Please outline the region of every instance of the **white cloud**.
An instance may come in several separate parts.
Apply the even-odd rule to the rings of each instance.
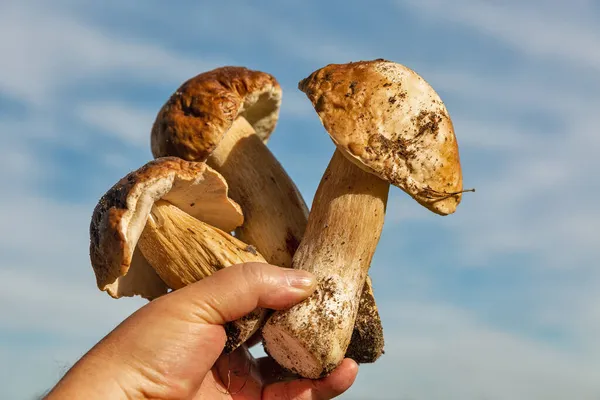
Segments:
[[[439,0],[411,0],[397,4],[409,4],[419,10],[443,20],[447,20],[471,27],[504,43],[528,56],[545,57],[559,63],[566,62],[580,64],[596,70],[600,69],[600,53],[589,50],[597,48],[600,38],[594,17],[593,2],[581,1],[573,3],[537,1],[522,2],[510,1],[461,0],[450,2]]]
[[[67,204],[47,198],[37,197],[31,187],[21,187],[12,197],[0,199],[0,296],[0,354],[1,398],[19,399],[37,395],[52,387],[64,372],[85,352],[121,321],[146,302],[140,298],[115,300],[97,289],[88,254],[88,227],[93,205],[79,205]],[[33,160],[29,165],[39,167]]]
[[[40,337],[58,335],[62,341],[87,339],[92,338],[98,340],[116,326],[119,322],[146,302],[137,298],[115,300],[97,289],[92,269],[83,257],[78,256],[72,257],[79,266],[82,272],[76,272],[69,276],[62,271],[55,273],[61,265],[55,265],[59,258],[54,256],[42,271],[24,271],[10,268],[0,271],[0,301],[4,304],[13,304],[13,307],[6,309],[0,326],[4,332],[21,332],[25,331]]]
[[[454,113],[453,117],[455,131],[458,136],[459,144],[460,148],[480,152],[509,152],[512,154],[520,154],[528,152],[537,145],[539,144],[540,139],[530,134],[523,134],[522,128],[513,122],[507,122],[501,121],[491,124],[489,120],[474,118],[467,113],[461,114]]]
[[[132,80],[150,82],[154,80],[179,83],[203,70],[213,68],[219,60],[187,57],[172,52],[160,46],[133,38],[115,37],[110,33],[81,22],[64,12],[59,14],[45,2],[5,2],[0,5],[0,52],[3,56],[2,71],[0,75],[0,91],[4,91],[19,100],[35,106],[51,106],[51,102],[65,86],[76,85],[82,79],[94,80],[101,74],[117,72],[122,76]]]
[[[491,256],[522,249],[536,255],[547,266],[566,263],[570,267],[590,261],[598,255],[598,249],[589,236],[594,226],[600,225],[600,215],[597,211],[594,198],[600,191],[600,187],[589,173],[600,167],[596,154],[600,148],[593,129],[580,129],[582,119],[591,123],[591,114],[563,115],[566,132],[556,135],[537,136],[525,150],[507,152],[501,160],[489,161],[499,171],[492,174],[472,171],[470,175],[480,190],[472,196],[467,206],[462,209],[465,219],[462,223],[464,227],[469,227],[464,246]]]
[[[436,303],[400,302],[383,305],[383,315],[386,338],[386,353],[375,364],[362,366],[356,387],[349,394],[349,398],[426,400],[481,399],[497,400],[566,399],[596,399],[600,394],[600,386],[595,373],[600,366],[597,358],[587,354],[564,350],[542,343],[537,339],[531,339],[482,324],[476,317],[456,308]],[[377,393],[373,394],[373,388],[378,388]]]
[[[594,239],[594,227],[600,224],[595,198],[600,192],[600,187],[592,172],[600,168],[600,141],[596,132],[596,111],[600,105],[600,81],[595,73],[581,73],[581,65],[600,69],[600,60],[595,52],[589,50],[600,46],[600,36],[594,28],[590,2],[582,1],[568,6],[552,3],[497,2],[466,0],[450,3],[432,0],[403,2],[427,16],[469,27],[490,35],[527,56],[535,65],[490,72],[467,68],[457,71],[425,66],[418,71],[439,91],[445,93],[461,149],[465,186],[478,188],[476,194],[465,194],[463,203],[455,215],[440,220],[441,225],[452,229],[462,252],[461,265],[497,265],[491,261],[509,254],[520,254],[530,257],[533,268],[556,267],[585,270],[600,254]],[[407,208],[390,207],[391,220],[406,219],[401,215],[421,215],[414,210],[419,206],[412,204]]]
[[[282,90],[283,93],[282,97],[281,112],[282,118],[317,118],[317,115],[310,101],[305,94],[301,92],[294,87],[283,87]]]
[[[507,265],[499,268],[532,269],[532,292],[540,295],[534,304],[524,304],[522,314],[539,325],[553,326],[570,339],[569,348],[483,323],[479,315],[431,301],[440,278],[426,272],[403,277],[414,280],[411,291],[400,300],[389,300],[398,293],[389,293],[380,304],[386,329],[387,353],[375,366],[363,366],[359,381],[348,397],[373,398],[372,388],[380,388],[388,398],[399,399],[587,399],[600,394],[594,375],[600,364],[585,353],[600,354],[596,339],[600,329],[596,289],[600,276],[592,270],[597,263],[596,231],[600,221],[594,198],[600,191],[593,172],[598,169],[599,139],[594,115],[600,104],[596,75],[578,75],[579,65],[600,70],[599,56],[589,49],[598,48],[598,35],[584,19],[578,26],[556,16],[585,12],[588,1],[574,2],[572,10],[555,2],[548,12],[532,14],[533,6],[513,1],[497,3],[462,0],[456,4],[428,1],[410,3],[422,12],[475,28],[536,60],[551,60],[569,73],[556,82],[518,69],[493,74],[466,67],[459,71],[447,71],[441,66],[419,72],[435,86],[455,99],[449,104],[464,155],[465,186],[476,186],[479,192],[467,195],[456,216],[434,220],[451,231],[443,238],[457,241],[463,258],[459,265],[495,266],[508,255],[522,252],[534,258],[532,265]],[[11,360],[11,371],[1,370],[3,397],[16,398],[28,390],[43,389],[54,383],[62,366],[69,365],[108,330],[144,302],[136,300],[113,300],[96,289],[87,253],[87,230],[93,205],[47,198],[38,186],[57,173],[57,166],[40,157],[39,140],[69,146],[79,140],[82,147],[89,132],[66,139],[57,122],[72,118],[135,147],[144,148],[155,112],[117,98],[85,99],[73,107],[63,103],[62,91],[79,81],[113,73],[148,84],[157,81],[175,86],[191,75],[213,67],[213,61],[183,55],[142,38],[121,37],[40,2],[0,4],[0,52],[3,56],[0,90],[31,107],[32,115],[23,120],[8,117],[1,122],[0,175],[6,187],[0,200],[0,300],[2,316],[0,334],[35,334],[35,348],[0,346],[0,358]],[[267,44],[317,68],[325,63],[377,57],[311,27],[306,30],[238,8],[235,13],[256,25]],[[282,118],[310,118],[315,129],[322,129],[309,101],[291,85],[284,92]],[[435,219],[397,191],[392,193],[386,226],[411,219]],[[516,115],[521,112],[552,116],[558,125],[551,133],[529,128]],[[293,153],[284,160],[292,175],[318,167],[330,157],[309,161]],[[127,154],[111,153],[97,156],[107,164],[119,166],[124,175],[130,167]],[[483,104],[498,114],[479,115],[468,106]],[[570,271],[553,270],[554,279],[542,279],[551,267],[570,267]],[[298,182],[302,188],[315,189],[317,182]],[[326,151],[334,150],[330,141],[323,135]],[[247,26],[233,24],[243,33]],[[44,342],[53,338],[62,343]]]
[[[130,104],[119,102],[99,102],[82,104],[76,112],[83,121],[104,133],[134,146],[149,148],[150,144],[150,131],[158,110],[154,111],[136,108]]]
[[[592,172],[600,168],[600,162],[596,155],[600,150],[600,142],[596,134],[594,109],[600,106],[600,96],[590,99],[576,99],[582,106],[577,108],[567,100],[554,100],[548,93],[531,90],[531,86],[519,85],[522,96],[495,90],[496,86],[509,85],[507,78],[497,78],[495,82],[478,81],[476,76],[470,84],[466,78],[451,91],[465,97],[464,101],[454,104],[456,111],[452,114],[461,151],[465,187],[476,187],[478,192],[465,194],[463,202],[455,215],[443,218],[435,217],[442,226],[451,227],[462,251],[461,263],[469,265],[490,265],[490,261],[511,253],[519,253],[531,256],[535,268],[559,267],[568,268],[585,268],[599,255],[593,228],[600,224],[600,215],[597,211],[595,196],[600,193],[600,187]],[[481,102],[484,98],[494,99],[496,104],[510,105],[513,100],[532,103],[545,115],[551,116],[562,126],[554,132],[534,131],[510,114],[482,117],[470,114],[466,104]],[[391,204],[389,210],[390,221],[394,222],[425,215],[414,202],[403,201],[401,205]],[[471,94],[469,89],[475,86],[479,87],[478,94]]]

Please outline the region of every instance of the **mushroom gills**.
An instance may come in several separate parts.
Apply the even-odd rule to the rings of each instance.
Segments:
[[[167,201],[161,200],[154,204],[145,227],[138,241],[138,247],[144,257],[162,279],[171,289],[176,290],[198,281],[211,275],[219,270],[235,264],[250,262],[265,262],[264,258],[251,246],[222,231],[191,216]],[[248,316],[230,323],[225,327],[228,334],[225,352],[229,353],[245,341],[260,328],[266,314],[265,310],[259,309]]]
[[[283,267],[292,267],[292,258],[306,230],[308,209],[295,184],[265,144],[275,128],[278,120],[281,101],[281,86],[271,74],[240,67],[225,66],[204,72],[184,82],[165,103],[157,115],[151,131],[151,149],[154,157],[172,156],[190,161],[205,162],[222,174],[229,184],[230,195],[244,210],[244,223],[235,230],[235,236],[246,243],[254,245],[269,263]],[[365,340],[350,349],[371,349],[361,354],[350,352],[346,355],[360,362],[373,362],[381,353],[382,342],[368,340],[381,332],[381,322],[372,302],[360,301],[358,314],[366,312],[370,318],[358,318],[354,330],[362,334],[354,335],[352,340]],[[186,202],[178,203],[174,201],[176,205],[193,215],[186,207]],[[210,223],[206,218],[210,213],[198,218]],[[363,310],[363,305],[372,304],[370,308]],[[366,334],[369,329],[373,329],[372,335]],[[361,325],[364,321],[369,321],[368,325]]]

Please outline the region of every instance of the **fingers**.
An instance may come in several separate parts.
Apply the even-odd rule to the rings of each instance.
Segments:
[[[272,400],[278,399],[303,400],[325,400],[332,399],[340,395],[350,388],[354,381],[358,372],[358,365],[352,359],[345,359],[330,375],[323,379],[317,380],[302,379],[276,383],[266,386],[263,390],[263,399]]]
[[[217,391],[223,393],[228,393],[235,397],[236,394],[243,394],[244,398],[259,399],[262,388],[262,383],[256,361],[252,356],[244,344],[231,353],[226,355],[221,355],[215,364],[213,370],[218,378],[217,382],[218,386]]]
[[[269,357],[263,357],[256,360],[256,366],[262,378],[262,381],[265,386],[275,383],[288,381],[293,380],[302,379],[299,375],[293,373],[286,370],[276,363],[275,360]]]
[[[358,366],[353,360],[347,359],[329,376],[320,380],[303,379],[279,366],[274,360],[268,357],[263,357],[255,360],[245,346],[242,346],[234,352],[228,355],[221,356],[215,365],[221,387],[233,394],[242,394],[247,398],[302,400],[311,399],[331,399],[343,393],[354,383],[358,370]],[[261,386],[264,386],[261,398]]]
[[[108,390],[109,386],[101,382],[113,382],[116,390],[131,394],[141,394],[153,398],[190,398],[199,388],[221,353],[226,340],[225,329],[220,325],[239,318],[259,307],[277,309],[285,308],[303,300],[311,294],[316,285],[314,277],[306,272],[280,268],[266,264],[253,263],[228,267],[203,280],[159,298],[146,305],[129,317],[92,349],[68,375],[67,381],[74,382],[70,385],[80,391],[82,385],[89,390]],[[101,398],[111,398],[120,396],[104,396]]]
[[[172,293],[168,301],[174,304],[185,304],[187,308],[197,316],[199,323],[219,325],[235,320],[251,312],[258,307],[274,309],[282,309],[287,308],[305,299],[314,291],[316,284],[314,276],[305,271],[277,267],[268,264],[254,263],[247,263],[229,267],[221,270],[210,277]]]

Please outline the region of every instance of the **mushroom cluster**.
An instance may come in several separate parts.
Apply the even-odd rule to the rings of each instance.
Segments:
[[[285,311],[258,310],[226,325],[227,341],[224,352],[229,353],[260,332],[266,352],[282,367],[303,377],[318,378],[328,374],[347,356],[361,363],[374,363],[383,353],[383,331],[368,271],[382,230],[390,184],[399,187],[432,212],[443,215],[454,213],[464,191],[457,144],[450,117],[438,95],[419,75],[404,66],[384,60],[327,65],[300,82],[299,89],[307,95],[337,148],[314,197],[310,213],[297,187],[266,144],[278,122],[282,91],[276,79],[270,74],[241,67],[223,67],[197,75],[181,85],[159,110],[150,134],[153,160],[126,175],[102,196],[93,213],[90,228],[90,258],[99,289],[114,297],[141,296],[149,301],[207,277],[219,270],[238,263],[255,261],[311,271],[318,277],[318,286],[312,297]]]

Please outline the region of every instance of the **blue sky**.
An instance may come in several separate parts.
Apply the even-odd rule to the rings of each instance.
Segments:
[[[145,1],[143,7],[114,0],[100,2],[65,0],[0,1],[0,182],[0,397],[26,400],[52,386],[73,361],[144,302],[138,299],[113,300],[97,290],[87,254],[89,220],[96,201],[116,180],[150,160],[149,131],[156,112],[180,83],[196,74],[221,65],[242,65],[274,74],[284,88],[281,119],[269,145],[310,202],[334,148],[306,97],[296,89],[297,81],[326,64],[386,57],[415,69],[439,92],[451,114],[460,146],[465,186],[477,188],[477,193],[466,195],[456,214],[445,218],[431,214],[398,189],[392,190],[383,234],[371,270],[386,335],[386,354],[374,365],[362,365],[357,382],[344,399],[452,400],[597,399],[600,395],[600,290],[600,241],[594,232],[600,224],[597,197],[600,193],[598,115],[600,104],[600,5],[592,0],[501,0],[460,0],[251,2]]]

